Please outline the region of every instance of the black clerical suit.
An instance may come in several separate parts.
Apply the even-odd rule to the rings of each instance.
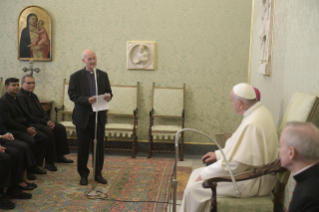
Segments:
[[[0,138],[0,144],[1,146],[6,148],[5,152],[0,152],[0,188],[10,187],[12,183],[13,184],[17,184],[22,182],[22,173],[26,168],[27,167],[23,168],[22,156],[18,149],[15,148],[11,146],[6,145],[7,141],[4,141],[6,140]],[[1,116],[0,119],[0,135],[2,135],[7,133],[5,128],[2,123]],[[15,142],[15,145],[19,146],[17,142]]]
[[[317,163],[317,164],[294,176],[293,176],[296,181],[297,184],[294,190],[291,202],[289,206],[289,212],[318,212],[319,210],[319,190],[317,187],[319,184],[319,163]]]
[[[21,167],[22,161],[19,150],[16,149],[12,147],[6,147],[5,153],[1,152],[0,153],[0,188],[10,187],[10,186],[14,184],[18,184],[22,182],[22,176]]]
[[[29,114],[28,110],[23,103],[24,101],[19,96],[15,97],[12,96],[6,92],[0,99],[0,114],[3,120],[3,123],[7,130],[12,133],[15,138],[25,142],[29,144],[36,160],[37,166],[42,166],[45,157],[46,162],[52,164],[54,163],[54,155],[52,151],[50,151],[54,146],[54,142],[52,145],[49,141],[48,137],[43,133],[37,130],[37,134],[33,137],[27,134],[27,128],[33,126],[31,119],[28,114]]]
[[[10,186],[11,184],[11,164],[12,164],[10,155],[9,155],[5,153],[0,152],[0,184],[0,188],[5,188]]]
[[[20,152],[20,156],[21,156],[23,162],[21,166],[21,173],[28,168],[32,167],[37,165],[33,154],[31,149],[29,145],[25,142],[15,139],[11,141],[8,141],[0,138],[0,144],[4,147],[11,147],[16,149]],[[0,117],[0,135],[4,135],[8,133],[6,129],[3,124],[1,116]]]
[[[95,87],[94,80],[92,81],[93,74],[92,76],[85,68],[78,71],[71,75],[70,79],[68,92],[70,99],[74,102],[75,106],[73,112],[72,119],[73,117],[73,123],[76,127],[78,143],[78,171],[81,177],[87,177],[90,171],[87,167],[87,163],[89,154],[89,144],[93,141],[94,137],[95,118],[95,114],[96,113],[92,112],[92,107],[88,100],[90,96],[91,97],[95,95],[94,92]],[[99,111],[98,114],[98,131],[97,135],[98,139],[97,145],[96,176],[101,176],[101,172],[103,168],[104,156],[104,141],[106,118],[106,111]],[[107,73],[97,69],[97,77],[98,93],[99,95],[109,93],[112,97],[112,93]]]
[[[46,112],[44,111],[36,94],[32,93],[29,93],[22,88],[21,88],[17,96],[21,96],[24,100],[27,107],[33,124],[37,130],[39,130],[48,136],[48,137],[51,141],[49,142],[55,144],[54,148],[50,151],[53,151],[55,156],[62,156],[70,153],[68,143],[66,130],[64,126],[58,123],[55,123],[55,127],[53,130],[47,126],[47,122],[50,121],[50,120]]]

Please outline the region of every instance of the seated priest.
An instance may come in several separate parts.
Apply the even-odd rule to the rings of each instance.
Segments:
[[[253,170],[253,166],[262,166],[268,163],[272,162],[278,158],[278,149],[277,151],[278,139],[274,119],[272,115],[256,98],[255,91],[251,85],[245,83],[241,83],[234,86],[230,93],[230,99],[235,112],[239,115],[244,117],[237,129],[227,141],[223,149],[208,153],[201,158],[205,163],[210,162],[215,162],[205,167],[193,170],[186,187],[180,211],[197,212],[205,211],[209,208],[212,191],[202,187],[203,180],[209,179],[215,177],[230,176],[225,161],[220,153],[223,151],[229,163],[230,169],[234,175]],[[276,180],[276,176],[268,176],[245,181],[237,182],[238,187],[241,192],[241,197],[261,196],[266,195],[271,191],[275,184]],[[217,187],[217,196],[236,196],[232,182],[220,182]]]
[[[19,188],[18,184],[22,182],[21,164],[23,163],[23,159],[20,155],[20,153],[17,149],[10,147],[4,147],[0,144],[0,202],[0,209],[11,209],[15,208],[15,204],[8,199],[30,199],[32,196],[32,194],[24,192]]]
[[[35,81],[32,75],[24,75],[21,80],[22,86],[18,94],[20,96],[24,99],[30,115],[32,122],[36,129],[42,132],[47,135],[51,142],[55,144],[55,148],[50,151],[55,152],[57,162],[69,163],[73,163],[73,160],[67,159],[64,155],[70,153],[69,148],[67,137],[66,129],[62,124],[52,122],[49,118],[46,112],[44,111],[36,94],[33,93],[35,86]]]
[[[296,182],[296,186],[289,206],[289,212],[319,212],[319,192],[317,186],[319,183],[319,131],[317,127],[311,123],[295,122],[290,122],[282,132],[280,140],[280,150],[279,150],[281,161],[281,165],[291,171],[292,175]]]
[[[15,78],[9,78],[5,80],[5,86],[7,91],[0,99],[0,115],[3,120],[3,124],[8,131],[12,133],[15,138],[21,141],[28,143],[31,149],[36,160],[37,166],[42,166],[45,157],[45,166],[47,170],[53,171],[57,171],[54,161],[55,156],[52,150],[54,147],[54,143],[51,142],[45,134],[35,128],[33,124],[29,115],[28,109],[24,103],[23,99],[17,95],[19,91],[19,79]],[[47,172],[38,168],[33,168],[31,171],[35,174],[44,174]]]
[[[19,164],[19,167],[12,167],[15,169],[19,169],[20,166],[20,168],[19,173],[22,173],[22,180],[23,181],[19,182],[18,187],[23,190],[32,190],[38,186],[27,178],[27,168],[32,169],[37,169],[35,159],[31,149],[29,145],[25,142],[20,141],[14,138],[14,137],[11,133],[7,132],[7,131],[2,122],[1,115],[0,118],[0,145],[5,148],[9,148],[7,149],[13,148],[19,151],[19,155],[21,159],[21,164]]]

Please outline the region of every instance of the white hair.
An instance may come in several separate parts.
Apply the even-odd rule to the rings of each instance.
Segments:
[[[244,103],[246,105],[250,106],[256,103],[257,102],[259,101],[256,99],[250,100],[252,99],[246,99],[238,96],[233,92],[232,92],[234,96],[235,99],[240,101]]]
[[[286,139],[285,139],[287,147],[292,146],[296,149],[297,153],[304,159],[319,160],[319,131],[317,127],[313,124],[312,123],[298,122],[289,122],[286,126],[287,128],[284,135]]]

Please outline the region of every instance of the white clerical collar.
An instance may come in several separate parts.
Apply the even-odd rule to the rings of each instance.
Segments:
[[[254,110],[262,105],[260,102],[258,102],[256,103],[244,112],[243,115],[244,118],[251,114]]]
[[[302,172],[308,169],[317,164],[317,162],[313,164],[311,164],[300,170],[295,173],[293,173],[293,176],[297,175]]]

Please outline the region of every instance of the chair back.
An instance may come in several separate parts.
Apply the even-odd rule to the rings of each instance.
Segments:
[[[2,91],[3,83],[3,79],[4,78],[0,77],[0,96],[2,96]]]
[[[154,82],[153,84],[152,95],[152,107],[154,110],[154,116],[173,117],[182,117],[182,111],[184,110],[185,100],[185,84],[181,87],[156,87]]]
[[[281,134],[287,123],[288,122],[295,121],[299,121],[303,122],[310,121],[318,103],[318,97],[314,95],[302,93],[300,92],[296,92],[293,96],[288,105],[283,118],[280,125],[278,132],[279,138]]]
[[[311,121],[315,113],[318,106],[318,97],[314,95],[302,93],[300,92],[296,92],[291,99],[288,105],[278,130],[278,134],[279,138],[283,130],[288,122],[295,121],[307,122]],[[289,171],[282,173],[278,173],[277,176],[278,182],[275,188],[274,195],[275,193],[274,199],[275,207],[280,205],[281,201],[284,207],[289,205],[290,194],[294,191],[294,184],[292,178]]]
[[[63,97],[62,101],[63,109],[64,112],[72,112],[74,108],[74,104],[70,99],[68,93],[69,83],[65,80],[67,79],[64,79],[63,86]]]
[[[112,92],[115,97],[116,98],[112,99],[109,103],[109,106],[108,115],[118,115],[129,116],[133,116],[133,111],[138,108],[139,90],[139,82],[137,82],[137,85],[127,86],[129,85],[111,85]]]

